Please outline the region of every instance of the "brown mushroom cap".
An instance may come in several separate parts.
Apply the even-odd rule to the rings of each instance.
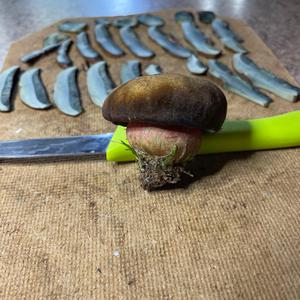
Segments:
[[[175,126],[197,128],[204,130],[212,130],[216,131],[220,129],[225,119],[227,110],[227,101],[222,91],[214,84],[210,81],[197,77],[190,77],[178,74],[164,74],[160,75],[139,77],[124,84],[112,91],[105,101],[102,110],[104,118],[118,125],[126,125],[130,122],[143,122],[163,126]]]

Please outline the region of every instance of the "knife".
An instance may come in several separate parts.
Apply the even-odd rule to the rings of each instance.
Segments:
[[[270,117],[247,120],[226,120],[221,130],[215,134],[209,133],[204,133],[201,146],[199,150],[199,154],[261,150],[294,147],[300,146],[300,111],[296,111]],[[117,162],[132,161],[136,159],[133,154],[126,146],[127,142],[126,135],[126,127],[121,126],[117,126],[115,132],[95,135],[91,135],[49,138],[9,141],[4,141],[0,142],[0,159],[32,158],[65,156],[69,157],[87,155],[98,155],[99,158]]]

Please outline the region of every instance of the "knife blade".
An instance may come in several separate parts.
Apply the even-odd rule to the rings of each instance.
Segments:
[[[199,150],[199,154],[260,150],[294,147],[300,146],[300,111],[296,111],[274,116],[249,120],[226,120],[221,130],[216,134],[204,133],[201,146]],[[108,133],[93,135],[62,137],[7,141],[0,142],[0,159],[32,158],[65,156],[70,157],[86,155],[99,155],[99,159],[104,159],[118,162],[135,160],[133,153],[125,146],[128,142],[126,138],[126,127],[118,126],[114,133]]]
[[[77,136],[63,137],[45,138],[24,140],[8,141],[0,142],[0,158],[3,159],[40,157],[75,156],[99,154],[101,158],[105,159],[106,150],[114,133],[104,133],[106,134],[93,135]]]

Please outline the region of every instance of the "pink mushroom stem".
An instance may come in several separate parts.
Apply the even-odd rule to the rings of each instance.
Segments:
[[[150,124],[138,122],[130,122],[127,127],[127,138],[130,145],[134,148],[153,156],[165,156],[171,153],[176,146],[176,151],[172,160],[175,163],[183,162],[192,158],[196,155],[200,147],[202,134],[200,129],[196,128],[177,127],[165,126],[158,126]]]

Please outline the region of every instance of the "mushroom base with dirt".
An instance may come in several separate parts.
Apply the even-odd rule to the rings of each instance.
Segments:
[[[113,90],[104,103],[102,111],[104,118],[118,125],[127,125],[127,132],[128,146],[136,156],[141,174],[140,178],[145,189],[150,190],[169,184],[174,184],[180,181],[181,175],[190,173],[184,168],[185,163],[190,160],[199,152],[202,134],[207,130],[216,132],[220,129],[226,117],[227,105],[226,98],[220,89],[210,81],[195,77],[190,77],[178,74],[161,74],[163,75],[146,76],[140,77],[130,81]]]
[[[173,184],[179,182],[182,173],[190,174],[184,167],[185,162],[190,160],[196,155],[199,150],[201,141],[201,130],[195,128],[191,128],[164,126],[155,126],[151,124],[133,122],[128,124],[127,129],[127,138],[131,148],[137,159],[141,175],[140,177],[143,187],[148,190],[160,187],[166,184]]]

